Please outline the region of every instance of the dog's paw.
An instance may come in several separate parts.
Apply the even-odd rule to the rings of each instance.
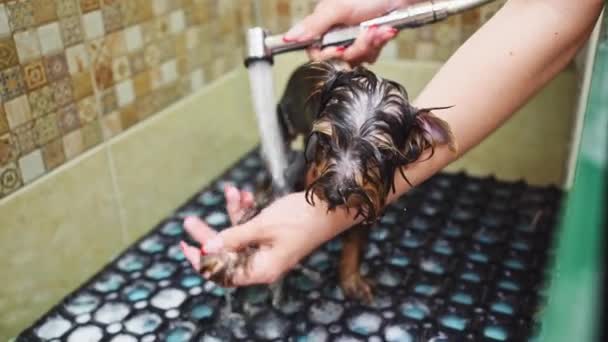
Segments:
[[[237,271],[246,272],[250,256],[254,253],[255,248],[249,247],[242,251],[236,252],[224,252],[216,254],[202,254],[200,258],[200,266],[199,273],[209,280],[223,287],[234,287],[234,277]]]
[[[359,273],[355,273],[341,279],[340,284],[342,290],[347,298],[358,300],[367,304],[371,303],[373,300],[373,294],[372,287],[369,281],[362,277]]]

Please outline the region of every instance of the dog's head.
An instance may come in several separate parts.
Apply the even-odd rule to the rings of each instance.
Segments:
[[[426,149],[431,149],[431,155],[438,144],[452,144],[452,135],[446,123],[431,114],[429,110],[419,110],[410,105],[406,90],[398,83],[380,78],[363,66],[352,69],[344,68],[334,62],[316,62],[310,64],[310,68],[317,68],[323,71],[310,100],[316,102],[314,107],[318,109],[312,130],[306,142],[305,155],[314,180],[307,188],[306,197],[309,203],[314,204],[314,196],[326,202],[330,210],[340,206],[356,210],[358,216],[363,216],[366,223],[375,221],[384,208],[389,191],[394,189],[394,176],[397,169],[405,179],[404,166],[418,159]]]

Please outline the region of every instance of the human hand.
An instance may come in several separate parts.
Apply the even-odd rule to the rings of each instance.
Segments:
[[[220,258],[227,253],[232,253],[232,257],[237,257],[234,253],[253,245],[257,247],[252,254],[248,255],[245,263],[236,265],[230,272],[230,279],[221,281],[232,286],[240,286],[264,283],[273,283],[313,250],[345,229],[350,226],[349,217],[341,210],[327,214],[327,208],[321,202],[314,207],[307,203],[303,193],[295,193],[279,199],[250,221],[222,231],[218,233],[196,217],[188,217],[184,222],[185,230],[203,246],[205,253]],[[253,195],[230,186],[225,189],[227,210],[232,223],[238,222],[245,213],[253,204]],[[201,251],[181,241],[181,247],[186,257],[197,271],[201,268]],[[215,274],[203,275],[216,282],[214,275],[221,272],[211,272]]]
[[[306,41],[320,36],[336,25],[355,25],[369,19],[383,15],[390,11],[405,6],[418,0],[371,0],[367,1],[347,0],[322,0],[317,5],[312,13],[287,32],[284,37],[285,41]],[[390,26],[372,26],[360,34],[350,47],[339,46],[322,49],[315,47],[308,48],[309,57],[314,60],[322,60],[332,58],[340,58],[354,66],[366,62],[371,63],[375,62],[386,43],[397,35],[398,31]]]

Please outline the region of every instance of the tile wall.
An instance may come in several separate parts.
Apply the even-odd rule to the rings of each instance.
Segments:
[[[313,10],[316,1],[310,0],[65,0],[0,0],[0,198],[5,197],[91,148],[115,136],[228,71],[241,66],[244,28],[259,23],[273,32],[283,32]],[[483,22],[493,14],[504,1],[498,2],[435,25],[401,33],[393,44],[386,49],[384,57],[444,61]]]

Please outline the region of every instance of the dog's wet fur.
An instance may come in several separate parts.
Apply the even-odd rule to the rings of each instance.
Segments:
[[[453,137],[447,123],[433,115],[431,111],[442,108],[417,109],[411,105],[405,88],[396,82],[381,78],[363,66],[351,68],[344,62],[333,60],[322,62],[312,62],[302,65],[292,75],[277,109],[286,147],[301,134],[306,137],[304,152],[305,164],[294,157],[287,174],[294,191],[305,191],[307,202],[314,206],[316,201],[324,201],[330,211],[342,206],[362,219],[362,223],[348,230],[345,234],[340,266],[340,281],[342,289],[348,297],[368,302],[372,299],[371,286],[360,276],[359,269],[361,252],[367,236],[367,227],[375,222],[382,214],[390,191],[395,191],[395,173],[399,174],[409,183],[404,170],[407,165],[420,159],[425,150],[429,159],[437,146],[446,145],[452,150],[456,149]],[[252,252],[250,248],[239,255],[209,255],[201,257],[201,272],[220,284],[230,285],[235,266],[246,267],[246,261]],[[256,211],[269,204],[267,192],[264,203],[258,203]],[[249,213],[245,220],[255,215]]]

